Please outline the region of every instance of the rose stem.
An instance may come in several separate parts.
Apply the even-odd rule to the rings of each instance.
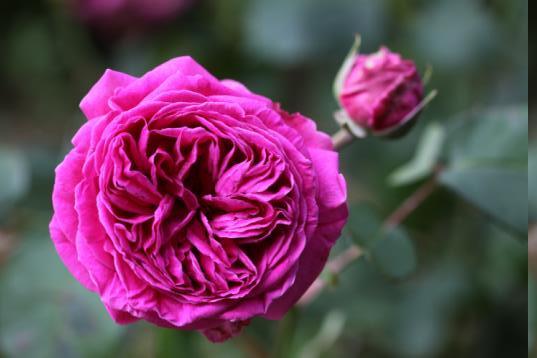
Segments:
[[[411,214],[433,193],[437,186],[436,174],[423,184],[412,194],[383,222],[383,229],[392,229],[398,226]],[[328,262],[326,266],[330,273],[334,275],[338,275],[353,262],[362,256],[364,252],[359,246],[353,244],[340,254]],[[310,303],[320,294],[327,284],[325,280],[318,277],[298,302],[298,306],[304,306]]]
[[[342,126],[332,137],[332,140],[334,148],[337,152],[343,148],[353,142],[356,137],[352,134],[346,126]]]
[[[385,229],[392,229],[398,226],[413,212],[433,193],[437,186],[436,174],[430,179],[423,184],[394,211],[385,221],[383,225]]]

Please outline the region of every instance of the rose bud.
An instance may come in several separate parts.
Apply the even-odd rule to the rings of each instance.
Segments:
[[[54,212],[50,225],[51,236],[60,257],[74,277],[89,290],[96,292],[113,319],[121,325],[142,319],[164,327],[203,331],[211,341],[222,341],[236,335],[255,316],[278,320],[292,307],[320,273],[347,219],[346,184],[338,168],[338,154],[334,150],[329,136],[318,131],[313,121],[299,114],[289,114],[267,98],[254,94],[236,81],[219,81],[189,57],[180,57],[165,63],[139,78],[108,70],[79,104],[88,120],[73,138],[73,148],[57,168],[52,200]]]
[[[383,47],[377,53],[369,55],[358,55],[356,46],[340,75],[340,85],[337,91],[337,95],[343,110],[338,119],[341,123],[347,120],[352,121],[351,125],[371,134],[380,136],[396,134],[409,127],[417,117],[424,104],[424,85],[414,63]]]

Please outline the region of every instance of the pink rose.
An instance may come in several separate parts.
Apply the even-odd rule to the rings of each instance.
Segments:
[[[73,2],[72,6],[81,19],[90,24],[102,29],[111,30],[123,30],[130,29],[134,30],[142,25],[146,25],[157,24],[163,21],[167,21],[172,19],[193,2],[190,0],[70,0]]]
[[[53,197],[54,214],[50,226],[51,235],[59,255],[72,274],[88,289],[97,293],[114,320],[119,323],[129,323],[141,319],[166,327],[201,330],[213,341],[222,341],[237,333],[254,315],[278,320],[291,308],[321,272],[331,248],[339,236],[347,217],[345,182],[338,169],[338,154],[333,151],[330,137],[317,131],[313,122],[299,114],[288,114],[268,99],[252,93],[234,81],[219,81],[189,57],[181,57],[162,64],[139,79],[109,69],[81,102],[81,108],[88,119],[72,140],[74,147],[57,169]]]
[[[345,78],[340,96],[340,101],[348,116],[361,127],[375,133],[390,131],[399,128],[409,120],[409,114],[419,106],[423,99],[424,91],[424,86],[415,65],[412,61],[402,59],[400,55],[391,52],[383,46],[377,54],[356,56],[352,67]]]

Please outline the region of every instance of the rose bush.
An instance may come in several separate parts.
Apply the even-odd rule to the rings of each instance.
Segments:
[[[330,137],[316,130],[315,123],[299,114],[288,114],[268,99],[252,93],[235,81],[219,81],[189,57],[180,57],[163,64],[138,79],[109,69],[81,102],[81,108],[88,120],[73,138],[73,148],[57,168],[53,196],[54,215],[50,224],[51,236],[59,255],[74,277],[88,289],[99,294],[105,307],[116,322],[127,323],[144,319],[160,326],[203,331],[212,341],[222,341],[237,333],[254,315],[277,320],[292,307],[319,274],[347,218],[346,185],[338,169],[338,154],[333,151]]]
[[[415,65],[412,61],[403,59],[400,55],[383,47],[377,53],[369,55],[357,55],[349,71],[346,75],[341,92],[339,94],[339,100],[348,116],[361,127],[374,133],[384,132],[397,129],[403,125],[409,120],[408,115],[422,103],[424,95],[424,87],[420,76]]]

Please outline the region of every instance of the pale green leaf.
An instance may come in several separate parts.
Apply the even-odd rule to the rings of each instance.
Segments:
[[[418,145],[415,156],[411,161],[393,172],[389,177],[388,181],[391,185],[396,186],[411,184],[427,177],[433,172],[441,154],[445,137],[445,130],[440,124],[433,122],[426,127]]]

